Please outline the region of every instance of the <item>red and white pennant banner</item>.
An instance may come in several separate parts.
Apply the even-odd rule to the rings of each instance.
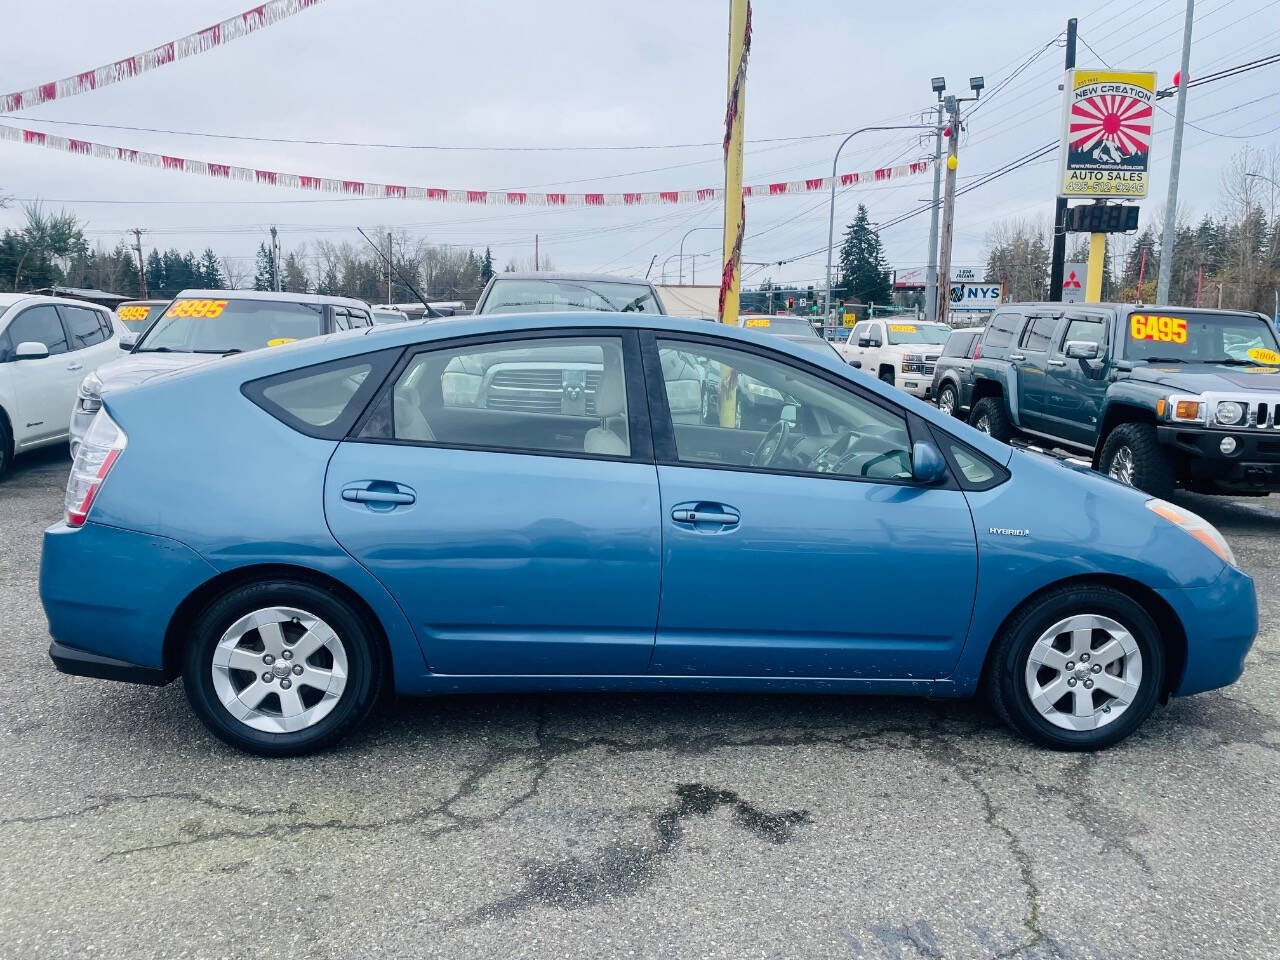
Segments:
[[[31,108],[43,103],[75,96],[137,76],[176,61],[203,53],[277,23],[318,4],[322,0],[270,0],[240,14],[196,32],[118,61],[59,80],[45,83],[26,90],[0,95],[0,113],[9,113]]]
[[[379,183],[355,179],[335,179],[196,160],[107,145],[0,124],[0,141],[10,141],[66,152],[226,180],[379,199],[411,199],[452,203],[526,206],[609,206],[695,204],[721,199],[723,188],[709,187],[699,189],[602,193],[580,193],[505,191],[438,188]],[[829,191],[832,185],[831,176],[744,186],[743,198],[767,197]],[[910,163],[838,175],[837,188],[898,179],[926,172],[930,161],[922,160]]]

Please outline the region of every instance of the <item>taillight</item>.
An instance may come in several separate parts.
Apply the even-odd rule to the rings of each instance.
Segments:
[[[99,410],[77,451],[68,482],[65,501],[66,523],[72,527],[82,527],[104,481],[126,446],[127,436],[104,410]]]
[[[971,359],[976,360],[981,358],[981,341],[976,341],[972,354]]]

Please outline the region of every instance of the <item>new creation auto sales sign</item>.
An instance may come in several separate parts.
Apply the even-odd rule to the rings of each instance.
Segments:
[[[1138,198],[1148,195],[1149,150],[1152,138],[1156,82],[1155,72],[1077,69],[1067,71],[1064,89],[1064,121],[1059,170],[1059,197]]]

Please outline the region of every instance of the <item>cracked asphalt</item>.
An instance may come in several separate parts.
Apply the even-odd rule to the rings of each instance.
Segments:
[[[1241,681],[1226,690],[1171,702],[1125,744],[1097,755],[1054,755],[1017,741],[981,703],[791,696],[501,696],[396,702],[333,753],[301,760],[262,760],[234,752],[206,734],[188,710],[180,682],[160,690],[57,675],[46,657],[48,637],[36,590],[41,531],[59,516],[68,462],[55,453],[25,457],[0,488],[0,957],[133,958],[569,957],[1134,958],[1277,958],[1280,954],[1280,653],[1278,613],[1280,500],[1179,498],[1220,527],[1260,589],[1263,629]]]

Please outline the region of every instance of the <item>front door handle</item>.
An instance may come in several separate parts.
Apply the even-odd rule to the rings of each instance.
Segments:
[[[1017,362],[1021,362],[1026,360],[1026,356],[1022,354],[1009,354],[1009,360]]]
[[[1048,365],[1058,367],[1066,367],[1066,361],[1061,359],[1048,359]]]
[[[677,504],[671,511],[671,518],[676,523],[692,525],[696,528],[700,525],[717,525],[723,529],[736,526],[740,521],[740,514],[734,509],[721,504],[705,502]]]
[[[78,371],[83,369],[83,365],[77,362],[73,362],[67,366],[66,370],[73,372]]]

